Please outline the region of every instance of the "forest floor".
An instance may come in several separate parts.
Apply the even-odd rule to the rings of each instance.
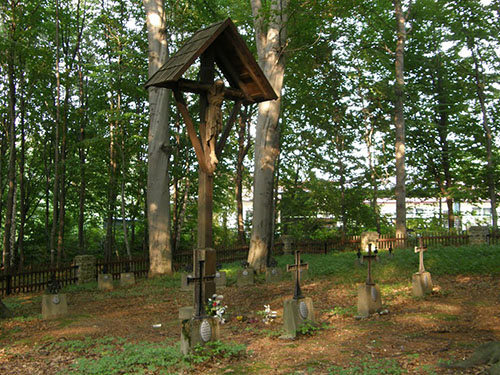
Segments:
[[[35,374],[298,374],[484,374],[487,367],[478,367],[468,370],[449,370],[438,367],[440,361],[463,359],[469,356],[479,344],[490,341],[500,341],[500,280],[494,276],[432,275],[435,286],[432,294],[424,298],[412,298],[410,281],[386,281],[380,283],[384,307],[389,313],[356,320],[356,283],[346,283],[337,276],[321,277],[303,282],[303,293],[313,299],[319,327],[293,340],[281,339],[283,300],[291,298],[293,291],[291,279],[267,285],[261,278],[256,285],[240,288],[229,286],[220,291],[228,308],[228,322],[221,326],[221,340],[225,345],[228,358],[218,355],[189,363],[178,360],[149,363],[146,357],[168,356],[157,348],[167,346],[177,353],[180,333],[178,311],[180,307],[190,305],[191,292],[183,292],[176,286],[179,279],[138,280],[135,286],[107,292],[97,291],[95,283],[82,287],[69,288],[67,292],[69,315],[51,320],[42,320],[40,314],[41,294],[19,295],[5,298],[4,302],[15,312],[16,317],[0,321],[0,375]],[[272,324],[263,324],[260,313],[268,303],[279,316]],[[238,344],[246,345],[246,353],[241,355]],[[237,315],[245,315],[246,321],[236,320]]]

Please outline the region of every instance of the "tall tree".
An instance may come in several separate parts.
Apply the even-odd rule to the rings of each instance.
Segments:
[[[170,274],[172,270],[172,257],[170,219],[169,164],[169,89],[149,87],[149,124],[148,147],[148,181],[147,196],[150,268],[149,275],[154,276],[164,274]],[[168,54],[164,5],[164,0],[142,0],[145,7],[148,36],[148,53],[149,63],[148,74],[150,78],[164,63]]]
[[[273,227],[274,213],[273,209],[275,166],[279,151],[280,128],[279,123],[282,90],[285,71],[285,51],[287,40],[287,22],[288,0],[271,0],[270,5],[269,19],[265,19],[266,12],[261,0],[251,0],[252,14],[253,15],[259,64],[274,90],[278,96],[277,100],[259,104],[256,132],[253,198],[253,217],[252,230],[248,260],[252,267],[261,273],[266,267],[274,234]]]
[[[396,200],[396,236],[406,236],[406,193],[405,146],[405,130],[404,107],[405,86],[404,77],[404,53],[406,37],[406,17],[402,8],[401,0],[394,0],[397,36],[397,41],[395,53],[395,70],[396,80],[394,88],[395,90],[394,115],[395,129],[396,167],[396,186],[395,190]]]

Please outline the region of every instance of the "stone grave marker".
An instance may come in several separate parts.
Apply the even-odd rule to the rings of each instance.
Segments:
[[[181,321],[181,352],[185,355],[189,353],[193,347],[199,344],[204,344],[211,341],[216,341],[220,338],[219,320],[215,317],[211,316],[207,316],[205,309],[205,283],[214,279],[216,275],[204,275],[205,264],[205,260],[199,260],[196,265],[195,276],[188,278],[188,284],[194,283],[194,290],[193,307],[184,307],[179,310],[179,318]]]
[[[219,264],[216,265],[215,282],[216,288],[225,288],[226,286],[226,273],[225,271],[221,271],[221,265]]]
[[[427,251],[427,248],[423,246],[423,240],[421,236],[419,239],[419,246],[415,246],[415,253],[419,253],[419,271],[412,276],[412,291],[414,296],[421,297],[425,296],[425,294],[432,292],[433,286],[432,278],[430,273],[425,270],[424,263],[424,251]]]
[[[255,281],[254,280],[254,275],[255,273],[253,268],[249,266],[248,262],[245,261],[241,263],[243,268],[238,270],[237,275],[237,286],[239,287],[249,285],[254,285]]]
[[[282,235],[281,238],[281,240],[283,244],[283,252],[286,254],[290,254],[293,252],[293,248],[294,238],[292,235]]]
[[[189,264],[182,267],[184,271],[181,275],[181,290],[184,291],[189,291],[193,290],[193,284],[188,284],[188,278],[194,277],[193,276],[193,269],[192,265]]]
[[[120,273],[120,287],[124,287],[131,286],[135,284],[135,276],[134,272],[130,272],[130,265],[127,263],[125,267],[125,272]]]
[[[361,235],[361,244],[360,242],[361,251],[368,252],[369,250],[369,245],[371,245],[372,249],[377,247],[377,243],[379,238],[379,236],[378,232],[370,231],[366,231],[368,232],[362,232]]]
[[[98,289],[101,290],[110,291],[114,289],[112,273],[108,273],[107,265],[104,265],[104,266],[101,273],[99,274],[98,275]]]
[[[66,295],[59,293],[60,285],[56,278],[55,274],[52,274],[51,282],[48,287],[45,294],[42,297],[42,319],[49,319],[58,317],[66,315],[68,312]]]
[[[315,322],[314,309],[312,299],[309,297],[304,297],[300,288],[301,270],[308,269],[308,264],[301,263],[300,256],[300,251],[295,251],[295,264],[291,265],[287,265],[287,272],[295,272],[295,281],[294,294],[293,298],[285,301],[284,304],[283,318],[285,334],[284,338],[295,338],[297,334],[297,331],[302,324],[306,321]]]
[[[278,264],[276,260],[277,259],[272,258],[269,263],[269,267],[266,268],[266,282],[270,283],[271,282],[278,282],[282,280],[282,272],[280,268],[278,268]]]
[[[469,244],[474,245],[483,245],[488,243],[488,240],[489,230],[487,226],[471,226],[468,231],[469,233]]]
[[[375,284],[372,278],[372,262],[376,257],[376,255],[372,253],[372,244],[368,244],[368,254],[363,256],[364,260],[366,260],[368,264],[367,280],[365,284],[358,287],[358,307],[357,305],[358,316],[362,317],[366,317],[382,308],[382,302],[379,287]]]

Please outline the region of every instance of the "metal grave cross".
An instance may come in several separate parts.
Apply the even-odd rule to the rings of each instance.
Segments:
[[[195,317],[202,317],[205,315],[204,308],[204,299],[203,290],[204,290],[203,286],[204,282],[215,279],[215,275],[205,276],[203,274],[205,260],[199,260],[198,265],[198,272],[196,272],[200,277],[195,277],[187,276],[187,285],[188,285],[194,282],[195,286],[194,291],[195,289],[194,303]]]
[[[300,284],[300,274],[301,270],[307,270],[308,268],[308,264],[306,263],[302,264],[300,258],[300,251],[295,251],[295,264],[291,265],[287,265],[287,272],[295,271],[295,281],[296,279],[295,285],[294,296],[293,298],[297,300],[300,299],[304,298],[301,291]]]
[[[424,273],[425,271],[424,262],[423,258],[424,259],[423,255],[424,251],[427,251],[427,247],[424,247],[423,245],[423,241],[422,237],[419,237],[419,247],[415,246],[415,250],[414,248],[415,253],[419,253],[419,273]]]
[[[366,285],[373,285],[375,284],[372,279],[371,270],[371,264],[372,260],[376,258],[377,255],[376,254],[372,254],[372,243],[368,244],[368,255],[363,255],[363,260],[365,260],[365,258],[368,262],[368,273],[367,278]]]

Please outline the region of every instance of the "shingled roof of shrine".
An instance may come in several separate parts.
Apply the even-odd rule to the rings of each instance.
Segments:
[[[207,50],[213,51],[216,64],[232,88],[241,90],[246,102],[259,102],[276,99],[277,96],[237,29],[232,20],[229,18],[224,21],[213,24],[206,28],[199,30],[173,55],[165,63],[147,82],[146,86],[164,87],[172,89],[177,88],[182,76],[191,65]]]

